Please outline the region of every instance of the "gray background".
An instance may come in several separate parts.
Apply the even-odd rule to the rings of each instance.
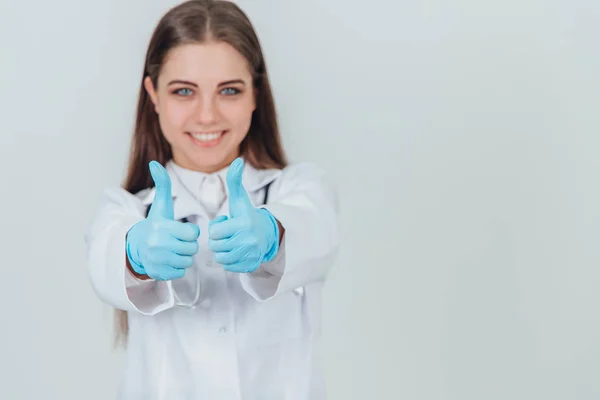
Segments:
[[[513,0],[317,1],[241,0],[241,4],[253,20],[263,44],[278,103],[285,143],[292,161],[313,160],[327,169],[338,185],[343,213],[344,245],[326,288],[323,347],[330,399],[492,400],[497,399],[597,399],[600,395],[600,290],[598,235],[600,224],[598,176],[600,59],[598,49],[600,3],[582,0],[560,1]],[[145,48],[154,25],[173,1],[0,0],[0,161],[3,175],[0,232],[1,259],[0,399],[109,399],[115,396],[122,356],[110,349],[112,311],[99,302],[88,283],[84,257],[83,235],[103,187],[120,183],[124,170]]]

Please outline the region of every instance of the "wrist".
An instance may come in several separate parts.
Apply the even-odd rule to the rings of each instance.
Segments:
[[[134,280],[136,279],[140,281],[143,281],[151,279],[145,272],[141,274],[135,271],[132,265],[131,261],[127,255],[125,258],[126,268],[130,276],[132,276]]]
[[[126,237],[126,254],[128,263],[131,268],[132,272],[137,275],[147,275],[145,270],[138,260],[139,260],[139,256],[138,252],[134,249],[132,249],[131,242],[129,239],[129,232]]]
[[[267,223],[269,226],[268,231],[269,233],[267,243],[268,243],[268,247],[265,252],[262,262],[267,262],[272,260],[276,255],[278,251],[279,247],[279,238],[280,234],[279,229],[279,225],[275,217],[267,210],[261,207],[260,211],[266,216]]]

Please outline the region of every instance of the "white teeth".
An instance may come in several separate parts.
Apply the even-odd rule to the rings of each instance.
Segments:
[[[219,138],[222,134],[222,132],[211,132],[209,133],[191,133],[192,136],[197,140],[206,142],[214,140]]]

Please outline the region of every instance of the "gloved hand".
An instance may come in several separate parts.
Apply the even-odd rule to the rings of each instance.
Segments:
[[[127,256],[134,271],[139,274],[144,274],[156,280],[170,280],[184,277],[185,269],[193,265],[193,255],[197,253],[199,248],[197,240],[200,234],[199,228],[196,224],[179,222],[174,220],[174,210],[171,191],[171,183],[168,173],[160,163],[153,161],[149,164],[151,174],[155,184],[156,190],[153,202],[149,211],[147,218],[135,224],[129,231],[126,237]]]
[[[229,209],[230,217],[220,216],[211,221],[208,228],[209,234],[208,244],[210,249],[215,252],[214,257],[215,262],[223,265],[226,270],[234,272],[251,272],[257,269],[261,264],[274,258],[279,248],[279,229],[276,221],[269,211],[261,208],[254,208],[242,183],[242,175],[244,164],[242,158],[238,158],[231,163],[227,176],[227,184],[229,191]]]

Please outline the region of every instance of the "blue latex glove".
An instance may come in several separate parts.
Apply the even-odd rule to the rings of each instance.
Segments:
[[[209,234],[208,246],[214,253],[214,261],[220,264],[228,271],[245,273],[254,271],[263,263],[272,260],[277,253],[279,246],[279,229],[276,221],[269,211],[261,208],[254,208],[242,183],[242,175],[244,164],[241,158],[237,158],[230,166],[227,175],[227,184],[229,192],[229,209],[230,217],[220,216],[211,221],[208,228]]]
[[[197,253],[199,248],[197,240],[201,231],[196,224],[179,222],[174,220],[174,210],[171,191],[171,183],[168,173],[160,163],[153,161],[149,165],[151,174],[156,188],[154,199],[149,212],[147,218],[135,224],[129,231],[126,237],[127,256],[134,271],[140,274],[144,274],[156,280],[170,280],[183,277],[186,269],[193,265],[193,255]]]

